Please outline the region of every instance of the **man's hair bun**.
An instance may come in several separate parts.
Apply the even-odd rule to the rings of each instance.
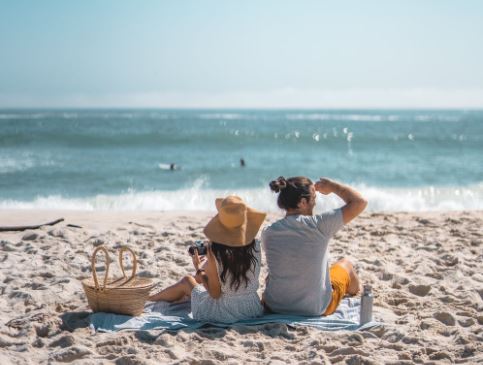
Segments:
[[[303,176],[291,177],[287,179],[281,176],[275,180],[271,181],[269,185],[271,190],[276,193],[280,193],[277,198],[277,203],[280,208],[286,210],[293,209],[297,209],[301,199],[312,196],[311,187],[314,183],[308,178]]]
[[[278,193],[287,187],[287,180],[282,176],[275,180],[271,181],[269,185],[271,190],[275,192],[276,193]]]

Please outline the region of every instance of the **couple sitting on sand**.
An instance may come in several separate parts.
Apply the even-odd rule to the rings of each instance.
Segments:
[[[359,280],[350,261],[343,259],[329,267],[328,241],[340,228],[360,214],[368,204],[361,195],[350,187],[322,178],[314,184],[307,177],[295,177],[287,179],[281,177],[269,183],[272,190],[278,194],[278,206],[287,212],[285,218],[276,221],[262,232],[261,239],[266,256],[268,268],[266,287],[261,301],[258,295],[261,255],[260,242],[254,239],[267,214],[249,208],[239,197],[233,196],[215,200],[218,213],[205,227],[204,232],[209,241],[205,260],[201,259],[196,250],[192,258],[196,272],[195,276],[187,275],[175,284],[150,297],[152,301],[177,301],[190,295],[193,319],[229,323],[262,315],[264,307],[271,312],[313,316],[328,315],[334,312],[345,294],[356,295],[360,288]],[[316,200],[316,192],[326,195],[334,192],[346,203],[343,207],[318,215],[312,215]]]

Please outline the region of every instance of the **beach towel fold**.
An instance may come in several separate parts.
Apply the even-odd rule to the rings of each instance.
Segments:
[[[212,326],[226,328],[230,327],[260,325],[271,323],[280,323],[295,327],[300,326],[308,326],[317,328],[324,331],[349,330],[364,330],[381,324],[377,322],[372,322],[359,326],[360,302],[359,298],[345,298],[339,306],[336,312],[329,316],[321,316],[313,317],[279,314],[266,314],[261,317],[231,323],[205,322],[194,320],[191,315],[190,302],[171,304],[164,302],[148,303],[145,308],[145,313],[137,317],[98,312],[90,315],[91,326],[94,330],[103,332],[128,331],[161,330],[195,329],[205,326]]]

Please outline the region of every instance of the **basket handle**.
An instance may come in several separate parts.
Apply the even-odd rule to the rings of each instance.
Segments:
[[[122,272],[124,278],[127,278],[124,267],[123,258],[123,253],[127,251],[131,254],[133,261],[133,265],[131,275],[123,284],[123,285],[127,283],[132,280],[135,276],[137,271],[137,261],[136,256],[133,250],[127,246],[122,246],[119,251],[119,261]]]
[[[91,264],[92,274],[94,282],[95,288],[97,290],[104,290],[106,287],[109,270],[110,261],[109,258],[107,250],[102,246],[98,246],[95,250],[92,255],[91,260]],[[96,263],[97,253],[101,250],[104,254],[106,259],[105,260],[106,270],[104,278],[103,287],[101,288],[99,284],[96,269]]]

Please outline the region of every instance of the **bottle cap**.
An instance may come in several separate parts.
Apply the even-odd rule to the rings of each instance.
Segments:
[[[365,284],[363,287],[364,294],[365,293],[371,293],[372,291],[372,286],[369,284]]]

